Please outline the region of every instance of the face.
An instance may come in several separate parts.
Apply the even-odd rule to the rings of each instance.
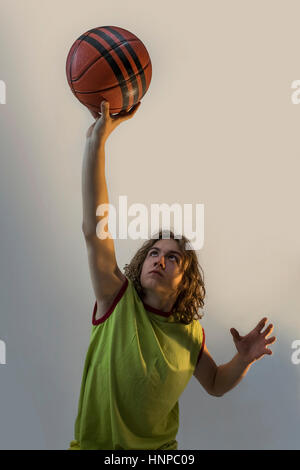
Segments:
[[[149,249],[143,264],[140,280],[141,284],[144,289],[148,289],[163,293],[169,292],[171,294],[175,293],[179,284],[183,276],[183,254],[177,242],[172,239],[160,239]],[[152,270],[157,270],[160,274],[151,273]]]

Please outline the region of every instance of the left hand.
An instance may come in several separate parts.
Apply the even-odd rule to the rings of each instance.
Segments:
[[[274,336],[266,340],[267,335],[269,335],[273,329],[273,325],[271,323],[262,333],[261,329],[262,330],[266,324],[268,318],[263,318],[258,324],[251,332],[244,336],[240,336],[237,330],[233,328],[230,329],[236,347],[239,354],[244,363],[250,364],[257,360],[261,359],[265,354],[271,355],[273,354],[271,350],[267,348],[267,345],[273,344],[276,340]]]

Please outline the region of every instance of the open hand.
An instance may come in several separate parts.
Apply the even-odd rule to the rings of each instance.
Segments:
[[[114,116],[110,115],[109,110],[109,102],[104,99],[101,103],[101,110],[100,114],[89,109],[91,113],[96,120],[89,128],[86,135],[87,138],[93,140],[94,143],[98,144],[100,138],[105,139],[105,141],[112,131],[122,122],[133,117],[135,113],[141,104],[141,100],[128,111],[122,111]]]
[[[251,332],[244,336],[240,336],[237,330],[233,328],[230,329],[236,347],[239,354],[241,358],[245,363],[250,364],[255,361],[261,359],[265,354],[272,355],[272,351],[266,346],[272,344],[276,341],[276,337],[274,336],[268,339],[265,338],[270,334],[273,329],[273,325],[271,323],[262,333],[262,330],[266,324],[268,318],[263,318]]]

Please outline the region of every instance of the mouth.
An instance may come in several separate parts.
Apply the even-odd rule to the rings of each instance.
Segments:
[[[161,277],[162,277],[162,274],[158,271],[152,271],[148,274],[155,274]]]

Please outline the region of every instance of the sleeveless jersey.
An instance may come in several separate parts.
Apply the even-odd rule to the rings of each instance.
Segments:
[[[178,448],[176,437],[179,426],[179,398],[193,374],[204,347],[205,333],[198,319],[189,324],[175,322],[171,312],[163,312],[144,303],[138,294],[131,280],[126,278],[107,313],[96,321],[97,300],[94,307],[89,347],[86,355],[80,392],[77,417],[75,423],[75,438],[70,444],[70,450],[126,450],[159,449],[169,450]]]

